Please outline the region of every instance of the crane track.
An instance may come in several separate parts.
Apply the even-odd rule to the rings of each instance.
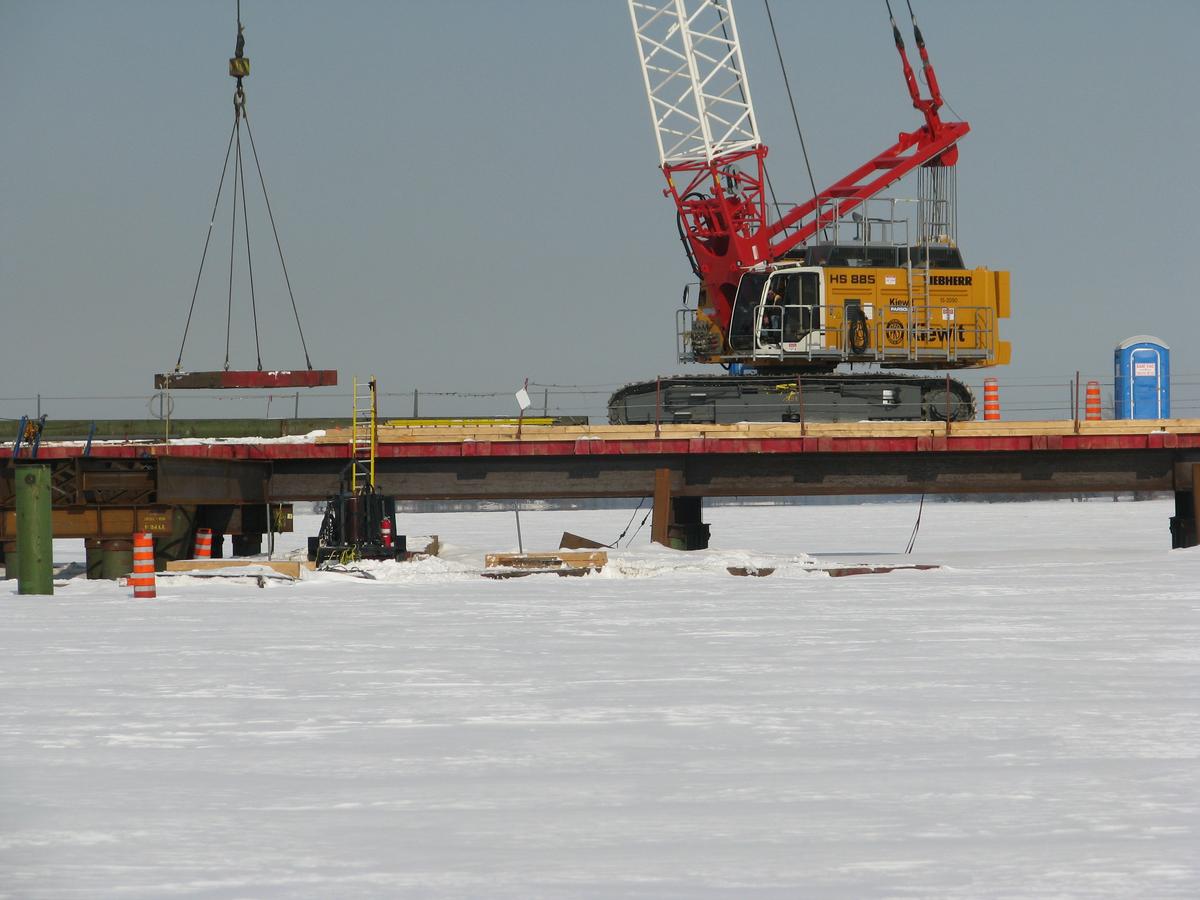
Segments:
[[[609,421],[613,424],[695,423],[716,424],[750,421],[772,422],[939,421],[961,421],[974,419],[976,412],[975,396],[967,385],[952,379],[882,372],[865,374],[792,376],[782,375],[680,375],[626,385],[615,392],[609,399]]]

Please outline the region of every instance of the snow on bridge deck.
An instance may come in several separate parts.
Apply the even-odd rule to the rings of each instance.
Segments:
[[[660,426],[548,425],[380,426],[378,452],[379,458],[407,458],[718,454],[875,453],[893,454],[938,451],[988,452],[1154,450],[1200,448],[1200,419],[1132,421],[967,422],[953,424],[921,422],[799,423],[741,423],[728,425],[670,424]],[[135,441],[92,442],[89,453],[94,457],[182,456],[259,460],[320,459],[332,460],[349,458],[350,433],[346,429],[285,438],[186,439],[167,442]],[[84,441],[42,444],[38,458],[58,459],[84,455]]]

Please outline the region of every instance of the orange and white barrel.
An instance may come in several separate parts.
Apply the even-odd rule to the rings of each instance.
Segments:
[[[198,528],[196,532],[193,551],[193,559],[210,559],[212,555],[213,534],[211,528]]]
[[[1088,381],[1086,389],[1085,412],[1085,417],[1087,421],[1099,421],[1102,417],[1100,386],[1098,381]]]
[[[998,379],[994,378],[987,378],[984,382],[984,421],[997,421],[1001,419],[1001,414]]]
[[[128,580],[129,585],[133,588],[133,597],[138,598],[156,598],[153,534],[147,533],[134,533],[133,538],[133,571]]]

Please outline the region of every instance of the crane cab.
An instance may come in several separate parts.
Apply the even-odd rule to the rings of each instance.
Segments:
[[[824,307],[823,272],[819,267],[791,267],[769,272],[751,272],[744,275],[739,284],[730,324],[729,347],[735,353],[748,353],[755,357],[765,354],[769,357],[820,350]]]
[[[785,262],[744,273],[738,284],[723,352],[702,360],[694,353],[689,360],[735,362],[762,367],[829,369],[843,362],[871,362],[908,368],[969,368],[1008,363],[1011,351],[1008,342],[998,340],[997,320],[1009,316],[1009,273],[983,269],[913,267],[909,265],[815,265]],[[703,310],[698,310],[700,322],[691,324],[693,335],[704,327]]]

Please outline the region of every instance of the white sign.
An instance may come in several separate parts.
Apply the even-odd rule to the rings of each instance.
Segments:
[[[885,285],[890,286],[894,286],[896,283],[896,277],[891,275],[884,276],[884,281]]]
[[[531,401],[528,393],[526,389],[522,387],[515,395],[520,410],[523,411],[531,405]]]
[[[1136,362],[1134,365],[1134,373],[1135,377],[1154,377],[1156,374],[1156,362]]]
[[[864,313],[865,318],[869,319],[873,319],[873,311],[874,309],[873,304],[864,304],[862,308]]]
[[[955,310],[952,308],[942,308],[942,316],[945,321],[955,321]]]

